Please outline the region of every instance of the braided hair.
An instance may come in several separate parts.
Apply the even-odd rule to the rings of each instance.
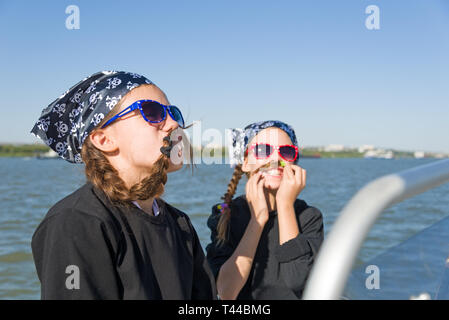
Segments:
[[[218,243],[221,244],[225,242],[227,238],[227,232],[228,226],[231,216],[231,203],[237,189],[238,184],[243,174],[242,165],[238,163],[235,168],[227,189],[226,193],[220,198],[225,201],[217,207],[220,211],[221,209],[221,213],[217,227],[217,235]]]

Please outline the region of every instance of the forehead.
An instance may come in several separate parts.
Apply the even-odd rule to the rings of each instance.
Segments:
[[[124,98],[122,102],[122,109],[127,107],[136,101],[141,100],[154,100],[166,105],[170,104],[164,92],[154,85],[142,85],[127,93]]]
[[[275,127],[270,127],[272,128],[268,128],[261,131],[252,139],[251,143],[268,143],[273,145],[277,145],[292,144],[292,142],[290,138],[286,132],[280,129]]]

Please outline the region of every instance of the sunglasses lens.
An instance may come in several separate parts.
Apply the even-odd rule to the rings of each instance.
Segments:
[[[163,106],[155,102],[143,102],[141,105],[142,110],[146,118],[151,122],[157,123],[163,121],[165,118],[165,112]]]
[[[257,144],[254,149],[254,154],[256,158],[266,158],[270,156],[272,152],[272,148],[270,145],[266,144]]]
[[[293,161],[295,160],[297,156],[297,152],[295,148],[292,146],[281,146],[279,149],[279,151],[281,155],[285,160],[289,161]]]
[[[184,120],[181,112],[178,108],[174,106],[170,106],[170,112],[174,120],[183,128],[184,128],[185,124],[184,125]]]

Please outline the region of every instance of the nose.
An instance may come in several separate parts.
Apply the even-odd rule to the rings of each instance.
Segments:
[[[173,119],[167,112],[167,114],[166,118],[164,122],[165,122],[162,129],[163,129],[163,131],[169,132],[174,130],[178,128],[179,126],[179,124],[174,120]]]
[[[276,162],[276,163],[281,160],[283,160],[279,157],[279,153],[277,149],[273,145],[273,150],[271,155],[269,159],[270,162]]]

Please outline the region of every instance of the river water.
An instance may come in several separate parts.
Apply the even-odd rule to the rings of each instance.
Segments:
[[[41,160],[30,158],[0,158],[0,173],[2,178],[0,184],[0,299],[40,299],[40,284],[36,274],[31,252],[30,241],[35,229],[52,205],[81,186],[85,181],[82,165],[73,165],[61,160]],[[301,159],[298,164],[307,170],[307,185],[299,197],[309,204],[318,208],[323,214],[325,231],[327,235],[342,208],[359,189],[372,180],[383,175],[393,173],[438,160],[430,159]],[[355,266],[360,266],[398,246],[449,215],[449,183],[398,204],[386,210],[370,232],[355,262]],[[219,203],[233,172],[227,165],[211,165],[199,164],[192,174],[188,167],[169,175],[164,199],[189,215],[204,247],[209,243],[209,231],[206,224],[212,205]],[[423,248],[435,246],[434,240],[424,238]],[[237,194],[244,192],[245,177],[241,179]],[[411,253],[408,261],[418,261],[420,257]]]

